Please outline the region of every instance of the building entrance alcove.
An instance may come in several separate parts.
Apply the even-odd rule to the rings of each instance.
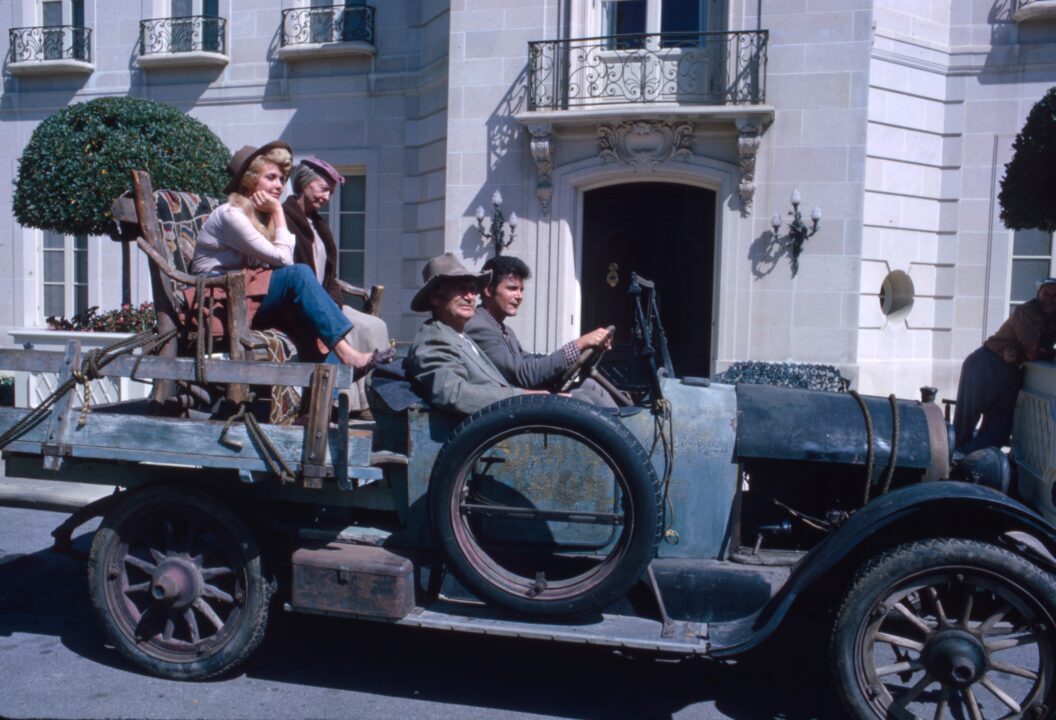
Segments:
[[[711,372],[716,194],[712,190],[674,183],[636,182],[601,188],[584,192],[581,278],[582,296],[582,330],[614,324],[617,328],[613,349],[604,365],[609,374],[636,385],[636,379],[627,375],[632,349],[633,309],[627,292],[632,271],[657,283],[662,317],[675,372],[679,376],[709,376]]]

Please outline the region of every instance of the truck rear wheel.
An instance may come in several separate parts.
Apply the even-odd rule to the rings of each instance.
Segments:
[[[885,552],[861,569],[838,614],[831,642],[832,663],[837,689],[847,710],[853,718],[1049,718],[1056,678],[1056,584],[1053,577],[1014,552],[983,542],[945,538],[910,543]]]
[[[538,395],[516,397],[493,404],[467,419],[454,432],[438,456],[431,475],[429,501],[434,532],[452,571],[478,597],[521,613],[543,616],[576,615],[598,611],[625,593],[640,578],[654,555],[661,530],[660,486],[653,467],[640,443],[619,421],[586,404],[566,398]]]
[[[204,679],[224,673],[244,661],[263,639],[271,590],[262,573],[260,555],[251,533],[239,517],[210,494],[183,486],[156,486],[134,492],[102,521],[92,544],[88,565],[89,593],[107,637],[123,655],[145,671],[166,678],[186,680]]]

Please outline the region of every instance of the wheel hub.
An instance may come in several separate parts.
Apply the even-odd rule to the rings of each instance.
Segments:
[[[171,605],[174,609],[183,609],[190,606],[201,594],[204,583],[200,573],[194,563],[186,559],[175,557],[169,557],[159,563],[152,576],[150,591],[153,598],[157,601]]]
[[[978,681],[988,667],[987,655],[985,649],[978,639],[969,633],[961,630],[944,630],[936,634],[923,649],[921,659],[930,674],[944,684],[961,688],[965,688]]]

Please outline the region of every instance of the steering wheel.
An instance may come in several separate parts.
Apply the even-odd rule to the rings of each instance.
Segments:
[[[599,364],[606,351],[597,349],[597,347],[588,347],[579,356],[563,373],[558,384],[558,392],[563,393],[567,392],[574,386],[583,382],[594,370]],[[607,333],[601,345],[603,345],[611,339],[615,330],[615,326],[610,326],[605,329]]]

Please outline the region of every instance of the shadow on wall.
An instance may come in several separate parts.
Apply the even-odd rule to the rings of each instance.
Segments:
[[[763,231],[752,243],[749,249],[748,258],[751,262],[751,272],[756,279],[761,279],[772,273],[781,259],[789,256],[789,249],[787,244],[782,241],[779,235],[771,231]]]
[[[522,187],[527,181],[517,161],[527,150],[525,138],[528,132],[514,116],[525,109],[527,97],[527,62],[486,120],[486,151],[487,163],[486,178],[474,197],[463,210],[463,216],[473,218],[478,207],[483,207],[487,216],[491,218],[492,208],[491,197],[502,185]],[[467,260],[479,261],[494,255],[494,247],[480,236],[475,223],[462,234],[460,249]],[[515,211],[522,215],[529,213],[529,208],[518,208],[508,201],[526,196],[522,194],[509,192],[503,210],[506,216]],[[534,176],[532,165],[528,163],[528,168]],[[485,220],[486,227],[491,220]]]

